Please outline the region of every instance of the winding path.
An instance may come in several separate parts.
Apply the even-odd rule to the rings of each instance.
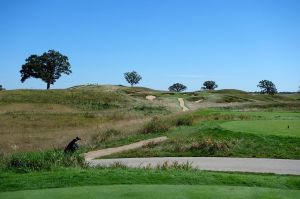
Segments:
[[[215,157],[157,157],[153,158],[132,158],[110,159],[104,159],[90,160],[89,162],[90,166],[112,166],[115,162],[128,167],[135,168],[141,168],[145,167],[149,168],[157,168],[157,167],[167,163],[171,166],[175,162],[182,165],[183,164],[189,163],[193,168],[201,170],[220,171],[252,172],[257,173],[270,173],[281,174],[296,175],[300,175],[300,160],[276,159],[252,158],[237,158]]]
[[[121,146],[119,147],[103,149],[95,151],[91,151],[84,154],[85,159],[88,164],[93,167],[98,166],[110,166],[116,163],[129,167],[136,168],[141,168],[145,167],[156,168],[159,166],[168,164],[169,165],[176,163],[181,165],[189,163],[190,166],[196,169],[202,170],[219,171],[231,171],[244,172],[267,173],[283,174],[296,175],[300,175],[300,160],[278,159],[254,158],[238,158],[216,157],[162,157],[140,158],[131,158],[109,159],[94,159],[101,157],[130,150],[137,149],[145,145],[152,143],[157,143],[162,142],[168,139],[168,138],[164,136],[151,139],[141,141],[127,145]]]
[[[108,148],[95,151],[91,151],[87,153],[84,154],[85,160],[88,161],[92,160],[93,159],[102,157],[107,156],[113,154],[122,152],[135,149],[140,148],[145,145],[152,143],[157,143],[162,142],[168,139],[166,136],[161,136],[163,137],[159,137],[151,139],[141,141],[127,145],[122,146],[113,148]]]
[[[190,109],[186,107],[184,102],[183,98],[178,98],[179,104],[182,109],[183,112],[184,110],[184,112],[189,110]]]

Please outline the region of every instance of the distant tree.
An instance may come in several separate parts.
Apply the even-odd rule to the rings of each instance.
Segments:
[[[139,83],[139,81],[143,78],[135,71],[131,71],[133,72],[128,72],[124,73],[124,77],[128,83],[132,86]]]
[[[3,90],[5,90],[1,84],[0,87],[0,91]]]
[[[184,85],[180,83],[176,83],[174,84],[168,88],[170,90],[168,91],[177,92],[181,92],[187,89],[188,88]]]
[[[213,90],[219,86],[214,82],[216,81],[210,81],[212,80],[208,81],[205,81],[203,84],[203,85],[202,89],[209,90]]]
[[[277,91],[276,87],[274,83],[268,80],[261,80],[257,86],[258,87],[261,89],[260,93],[264,94],[266,93],[270,95],[273,95],[277,93]]]
[[[49,50],[49,51],[44,53],[40,56],[36,55],[32,55],[28,57],[25,61],[26,61],[26,63],[22,65],[22,69],[20,70],[21,76],[21,80],[22,84],[26,80],[31,77],[36,78],[38,78],[47,83],[47,89],[50,89],[50,85],[55,83],[57,79],[59,79],[63,73],[68,75],[72,72],[70,68],[71,68],[70,64],[68,60],[68,57],[61,54],[57,51],[53,50]]]

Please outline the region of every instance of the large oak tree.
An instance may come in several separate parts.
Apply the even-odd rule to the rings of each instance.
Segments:
[[[203,85],[202,89],[209,90],[213,90],[217,88],[218,86],[215,81],[209,80],[210,81],[205,81],[203,84]]]
[[[126,80],[131,86],[132,87],[134,85],[139,83],[139,81],[143,78],[135,71],[131,71],[133,72],[128,72],[124,73],[124,77]]]
[[[258,87],[262,90],[260,92],[263,94],[268,93],[266,94],[273,95],[277,93],[277,91],[275,84],[272,81],[266,80],[261,80],[257,86]]]
[[[176,83],[172,85],[168,88],[170,90],[168,91],[175,92],[181,92],[187,89],[188,88],[184,85],[180,83]]]
[[[59,79],[63,73],[69,75],[72,71],[71,72],[71,67],[67,56],[63,55],[59,52],[54,50],[48,50],[50,51],[44,53],[40,56],[36,55],[32,55],[28,57],[25,61],[26,61],[26,63],[22,65],[22,69],[20,70],[21,76],[21,81],[22,83],[29,78],[33,77],[34,78],[38,78],[47,83],[47,89],[50,89],[50,85],[55,83],[57,79]]]

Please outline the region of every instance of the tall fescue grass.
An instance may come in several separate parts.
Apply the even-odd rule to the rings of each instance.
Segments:
[[[204,154],[208,154],[211,155],[215,154],[219,152],[224,152],[222,153],[229,151],[235,144],[236,143],[232,140],[220,140],[210,137],[204,137],[200,139],[197,139],[193,138],[192,140],[188,140],[185,142],[182,141],[177,139],[171,140],[171,143],[173,143],[175,153],[176,152],[186,152],[190,151],[191,152],[200,151]]]
[[[179,126],[191,126],[194,122],[195,116],[191,114],[178,114],[180,115],[166,116],[168,117],[158,116],[153,117],[151,121],[145,124],[141,132],[145,134],[152,133],[154,133],[165,132],[174,127]]]
[[[72,154],[65,153],[61,150],[50,150],[52,151],[30,152],[25,152],[12,154],[11,156],[6,157],[2,157],[0,162],[2,170],[10,170],[16,172],[25,173],[37,171],[46,171],[64,167],[82,167],[80,168],[87,167],[83,156],[76,152]]]
[[[115,92],[107,92],[88,90],[27,90],[14,90],[12,91],[1,92],[0,97],[0,101],[4,103],[44,103],[59,104],[70,105],[80,109],[87,110],[100,110],[112,108],[117,108],[123,106],[128,103],[128,98],[119,93]]]
[[[94,143],[109,141],[107,140],[112,139],[118,137],[122,135],[122,132],[118,130],[114,129],[109,129],[107,130],[102,133],[98,133],[94,135],[92,139]]]
[[[149,105],[151,106],[147,105],[143,104],[144,105],[137,105],[133,107],[133,110],[143,113],[145,115],[162,114],[167,114],[171,112],[164,106],[157,106]]]

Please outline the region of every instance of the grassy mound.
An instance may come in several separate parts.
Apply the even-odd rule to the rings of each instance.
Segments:
[[[70,105],[80,109],[87,110],[99,110],[111,108],[117,108],[124,105],[128,102],[129,99],[118,93],[87,90],[81,90],[76,90],[17,90],[1,92],[0,95],[0,99],[1,103],[29,103],[52,104],[57,104]]]

